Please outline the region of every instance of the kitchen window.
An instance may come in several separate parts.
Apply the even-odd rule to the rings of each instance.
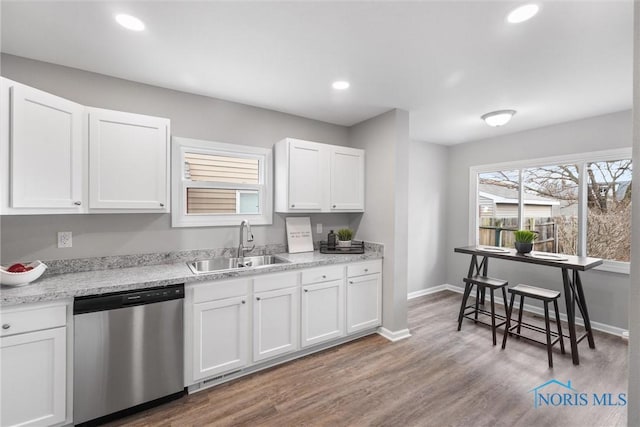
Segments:
[[[515,229],[527,229],[535,231],[538,236],[533,250],[574,255],[583,255],[606,259],[602,270],[629,273],[631,222],[631,177],[632,173],[631,150],[623,149],[577,155],[472,167],[470,171],[471,209],[470,242],[474,244],[513,247]]]
[[[256,147],[196,140],[184,138],[172,138],[172,227],[238,225],[243,218],[256,225],[272,223],[272,150]]]

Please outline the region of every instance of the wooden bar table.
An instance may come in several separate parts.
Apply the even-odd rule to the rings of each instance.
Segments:
[[[515,249],[501,248],[480,245],[454,248],[454,252],[472,255],[468,276],[479,275],[487,276],[489,258],[495,258],[504,260],[534,264],[561,269],[571,347],[571,352],[574,366],[579,364],[578,343],[586,337],[590,348],[594,349],[595,347],[586,301],[579,272],[588,270],[602,264],[602,259],[540,252],[535,252],[525,255],[517,253]],[[586,332],[581,337],[577,337],[575,325],[575,311],[576,305],[582,315]],[[483,259],[478,262],[479,257]]]

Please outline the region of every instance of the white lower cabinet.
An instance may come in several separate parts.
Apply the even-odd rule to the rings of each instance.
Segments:
[[[349,334],[372,328],[381,325],[382,321],[381,315],[382,297],[382,279],[381,274],[382,268],[382,264],[381,260],[377,260],[353,264],[347,266],[347,311],[346,315],[347,329],[347,333]]]
[[[308,347],[317,346],[318,350],[348,335],[372,332],[381,324],[381,259],[347,264],[340,264],[233,279],[198,283],[188,286],[185,293],[185,386],[196,386],[206,381],[215,384],[240,375],[238,371],[252,372],[264,366],[280,362],[299,353],[309,353]]]
[[[381,325],[381,274],[377,274],[368,275],[348,279],[347,284],[347,333],[353,333]]]
[[[299,290],[298,286],[284,289],[255,293],[253,303],[253,358],[255,362],[298,350],[299,298]]]
[[[0,408],[0,423],[3,427],[12,426],[48,426],[62,423],[66,420],[67,370],[67,335],[65,306],[35,310],[26,310],[13,313],[2,313],[2,336],[0,340],[0,367],[1,375]]]
[[[304,285],[302,287],[301,326],[301,343],[302,347],[313,345],[344,336],[345,332],[345,324],[344,307],[345,303],[344,286],[344,279],[320,283]]]
[[[247,340],[248,336],[248,309],[246,296],[230,298],[195,304],[193,308],[193,336],[194,340],[193,369],[193,380],[203,379],[240,368],[247,364],[248,358]]]

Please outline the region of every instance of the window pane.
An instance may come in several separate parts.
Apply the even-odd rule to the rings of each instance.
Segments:
[[[227,213],[236,214],[236,194],[237,190],[229,189],[190,188],[187,188],[187,214],[204,214]]]
[[[219,189],[212,188],[187,188],[187,214],[260,214],[259,201],[259,192],[256,190]]]
[[[478,174],[479,245],[490,245],[506,247],[513,247],[513,230],[517,230],[518,224],[519,170],[513,170],[484,173]]]
[[[244,191],[239,193],[239,213],[244,214],[259,214],[259,195],[257,191],[249,192]]]
[[[185,161],[185,178],[194,181],[221,182],[228,183],[259,184],[259,160],[257,159],[207,154],[185,153],[184,157]]]
[[[523,228],[536,231],[538,235],[534,244],[534,250],[575,255],[577,254],[578,231],[578,190],[579,174],[577,165],[555,165],[543,167],[530,168],[523,171],[523,182],[524,194],[523,198],[524,212]]]
[[[630,256],[632,164],[630,159],[624,160],[587,163],[587,198],[588,202],[587,221],[587,255],[612,260],[630,262]]]

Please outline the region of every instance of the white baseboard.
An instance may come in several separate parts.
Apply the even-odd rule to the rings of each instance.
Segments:
[[[408,299],[416,298],[423,295],[427,295],[444,290],[448,290],[462,294],[464,293],[464,288],[448,284],[444,284],[433,288],[429,288],[421,291],[413,292],[408,295]],[[598,322],[591,321],[591,329],[621,337],[622,337],[629,332],[624,329]],[[526,304],[524,306],[524,311],[532,313],[537,315],[544,316],[544,312],[542,308]],[[584,327],[584,322],[582,318],[576,316],[576,324]],[[503,304],[503,299],[496,295],[495,298],[495,302],[499,304]],[[561,320],[566,322],[567,318],[566,314],[562,313],[560,315]],[[485,295],[485,301],[490,301],[490,297],[487,292]],[[519,304],[516,302],[513,308],[519,308]],[[426,292],[418,296],[417,294],[422,292]],[[433,289],[439,289],[436,291],[430,291]]]
[[[423,296],[443,291],[443,290],[447,290],[447,285],[439,285],[441,286],[437,286],[409,293],[407,299],[409,300]]]
[[[405,329],[397,331],[391,331],[383,327],[380,327],[377,332],[381,336],[390,341],[395,342],[411,337],[409,329]]]

